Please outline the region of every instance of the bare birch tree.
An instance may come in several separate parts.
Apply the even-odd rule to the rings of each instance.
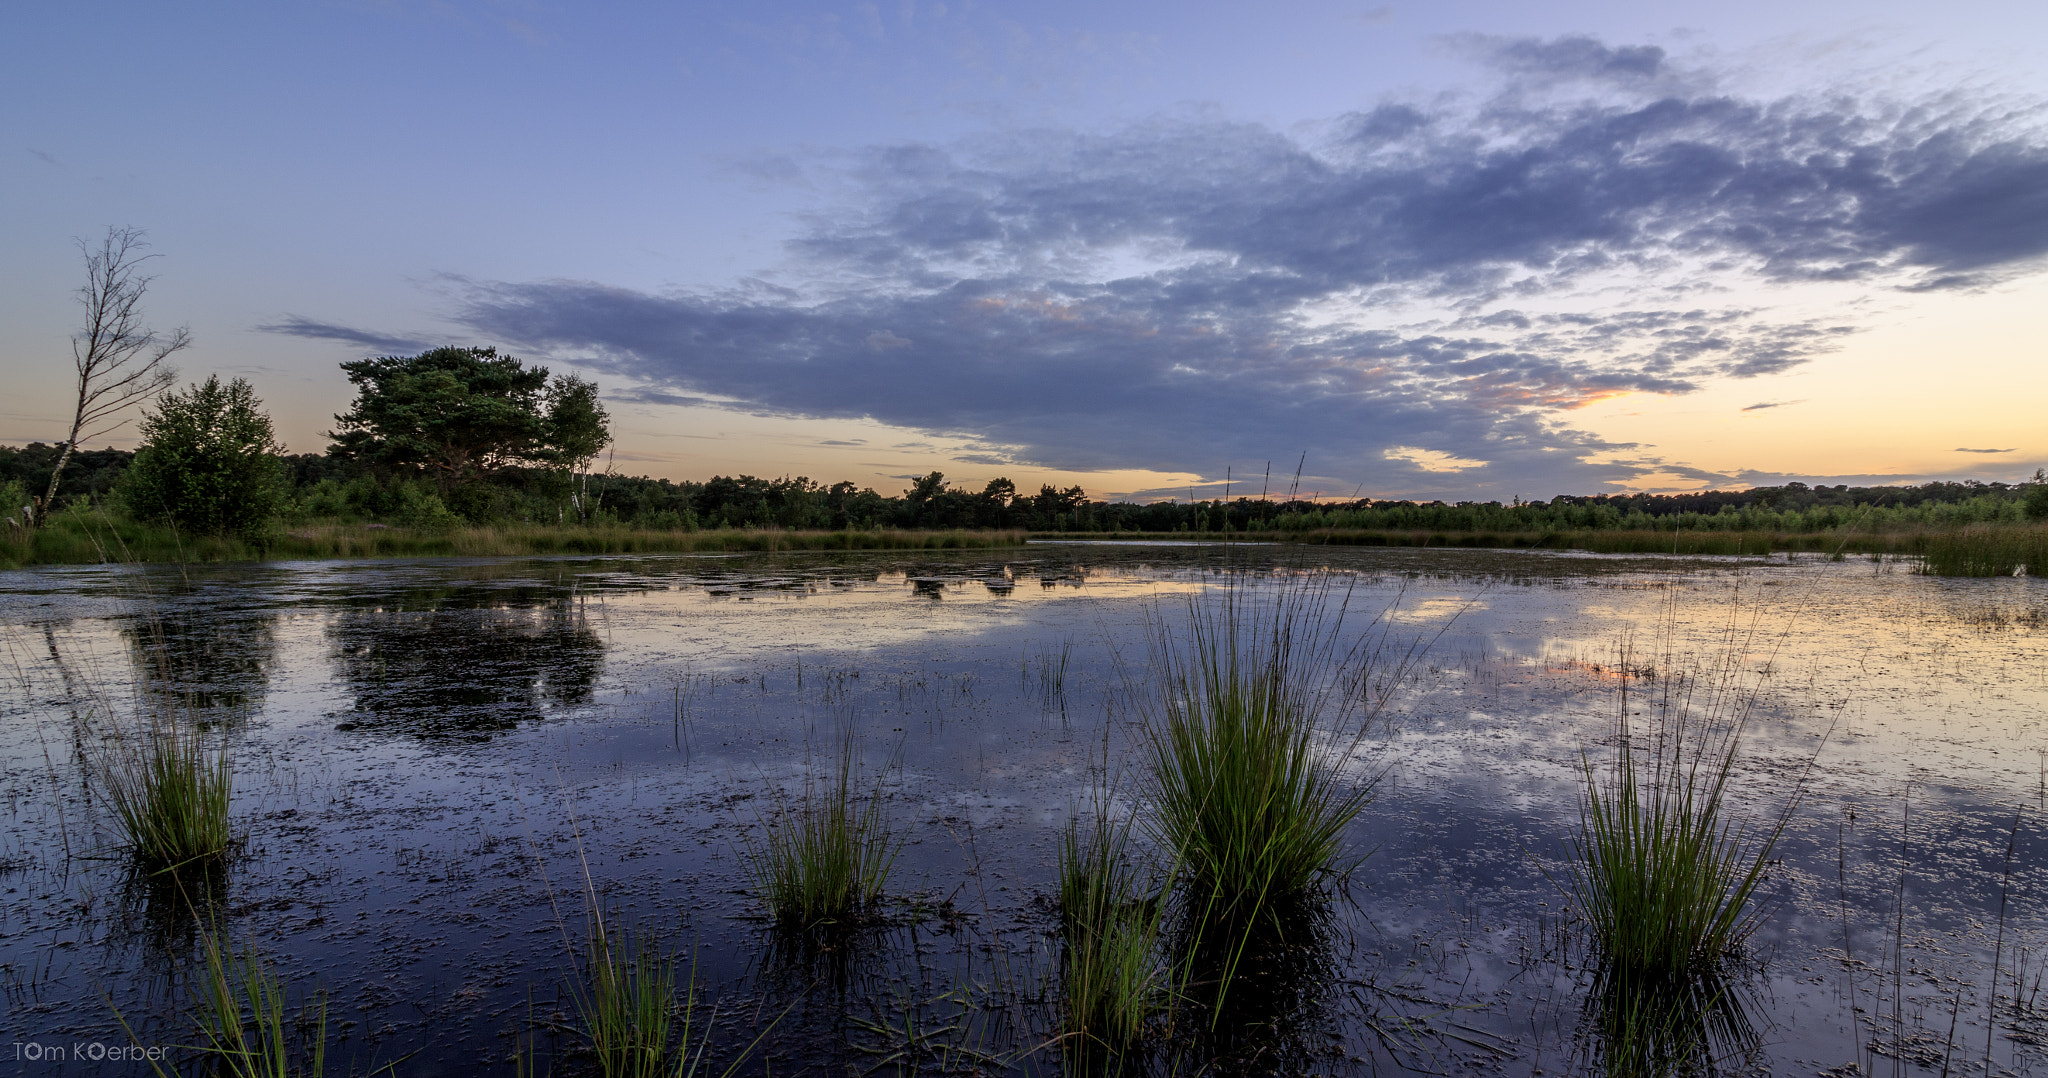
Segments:
[[[69,432],[51,475],[47,491],[33,506],[33,523],[39,527],[53,509],[62,472],[81,442],[114,432],[131,420],[122,414],[173,384],[177,372],[164,361],[191,343],[187,327],[163,335],[142,325],[141,301],[152,278],[138,272],[143,263],[156,256],[143,253],[148,246],[139,228],[110,228],[96,250],[79,240],[89,279],[77,294],[87,313],[84,327],[72,339],[78,391]]]

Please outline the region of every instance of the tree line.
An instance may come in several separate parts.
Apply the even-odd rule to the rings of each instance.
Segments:
[[[2048,519],[2048,486],[2040,483],[1935,482],[1911,486],[1808,486],[1798,482],[1738,491],[1577,496],[1505,503],[1361,499],[1335,503],[1258,498],[1133,502],[1090,499],[1081,488],[1045,486],[1023,494],[1006,478],[960,487],[933,471],[893,496],[844,481],[828,485],[803,477],[716,476],[701,482],[506,465],[459,478],[331,453],[278,454],[274,485],[252,477],[238,503],[249,511],[240,517],[187,511],[182,522],[199,530],[228,531],[313,519],[422,526],[577,521],[651,528],[788,528],[792,529],[955,528],[1073,532],[1228,533],[1297,532],[1321,529],[1526,532],[1632,529],[1664,530],[1813,531],[1845,526],[1946,525]],[[209,488],[169,480],[190,458],[107,448],[74,452],[66,487],[75,504],[111,506],[134,513],[138,500],[166,507]],[[0,449],[0,491],[45,488],[62,446],[35,443]]]

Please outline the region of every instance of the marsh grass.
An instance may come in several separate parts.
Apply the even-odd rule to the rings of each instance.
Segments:
[[[1177,1014],[1184,1003],[1207,1016],[1205,1037],[1234,1043],[1243,1029],[1289,1029],[1311,992],[1298,982],[1303,956],[1315,953],[1330,884],[1348,877],[1366,854],[1346,855],[1343,833],[1371,800],[1383,771],[1361,772],[1363,753],[1394,687],[1427,643],[1421,636],[1393,654],[1384,616],[1354,635],[1344,625],[1351,594],[1326,573],[1309,573],[1283,586],[1269,602],[1227,584],[1216,597],[1192,600],[1178,625],[1155,617],[1145,682],[1129,688],[1144,720],[1142,747],[1151,810],[1142,825],[1177,877],[1170,912],[1170,994]]]
[[[1671,655],[1652,665],[1638,665],[1625,647],[1617,667],[1618,704],[1613,747],[1604,766],[1582,751],[1583,782],[1578,833],[1569,841],[1568,887],[1588,925],[1602,962],[1628,984],[1704,975],[1751,936],[1761,924],[1764,912],[1752,902],[1777,842],[1801,799],[1806,779],[1802,775],[1775,820],[1738,820],[1728,806],[1729,787],[1760,685],[1744,681],[1741,659],[1747,645],[1738,642],[1717,665],[1683,674]],[[1631,683],[1643,679],[1647,670],[1663,670],[1647,693],[1631,694]],[[1631,717],[1646,709],[1650,717],[1646,730]]]
[[[1062,940],[1063,1028],[1070,1041],[1067,1054],[1078,1061],[1101,1055],[1118,1055],[1141,1038],[1150,1019],[1160,1011],[1165,978],[1158,957],[1161,896],[1148,894],[1130,860],[1130,820],[1111,820],[1104,804],[1098,804],[1085,833],[1078,819],[1070,819],[1059,846],[1058,895]]]
[[[286,986],[251,942],[235,953],[217,931],[207,934],[204,945],[205,965],[197,995],[196,1019],[202,1039],[201,1049],[216,1060],[220,1069],[235,1078],[315,1078],[324,1071],[326,1039],[327,1003],[324,992],[295,1006],[289,1002]]]
[[[2048,526],[1972,525],[1929,537],[1923,552],[1922,571],[1934,575],[1974,577],[2012,576],[2023,572],[2030,575],[2048,574]]]
[[[233,842],[229,811],[233,784],[232,758],[226,745],[212,745],[196,718],[167,706],[149,708],[140,731],[115,737],[100,763],[105,791],[118,828],[139,866],[153,873],[224,857]]]
[[[758,891],[771,916],[785,928],[804,930],[855,925],[868,917],[881,896],[903,840],[888,817],[882,773],[875,775],[872,789],[864,796],[857,791],[855,749],[850,739],[843,744],[831,775],[821,781],[815,774],[807,777],[801,794],[793,800],[780,798],[763,824],[761,838],[745,840],[745,855]]]
[[[1023,531],[923,531],[890,529],[819,531],[763,529],[666,530],[613,525],[554,525],[526,524],[444,527],[393,527],[325,521],[289,525],[257,538],[187,534],[161,524],[139,521],[98,509],[71,509],[52,517],[48,525],[33,532],[0,524],[0,569],[32,564],[86,564],[110,562],[208,563],[281,559],[429,556],[522,556],[526,555],[831,550],[984,549],[1023,545]]]
[[[2048,527],[2040,524],[1975,524],[1946,526],[1928,525],[1835,528],[1817,531],[1605,529],[1552,530],[1332,529],[1293,531],[1174,533],[1171,538],[1185,541],[1375,547],[1522,550],[1575,550],[1599,553],[1761,557],[1781,553],[1814,553],[1834,557],[1850,555],[1895,555],[1922,558],[1921,571],[1936,575],[1971,576],[2011,576],[2024,565],[2028,573],[2048,572],[2048,549]],[[1033,533],[1033,539],[1102,539],[1104,533]]]
[[[607,932],[602,920],[594,917],[580,978],[570,993],[603,1078],[654,1078],[695,1074],[708,1046],[695,1036],[696,985],[693,971],[684,987],[678,990],[678,960],[651,938],[623,931]]]
[[[1360,647],[1338,652],[1345,597],[1320,577],[1288,589],[1269,607],[1260,608],[1234,587],[1219,600],[1190,602],[1182,634],[1156,622],[1150,657],[1151,691],[1144,696],[1146,761],[1153,811],[1148,823],[1152,836],[1180,868],[1186,902],[1201,911],[1202,921],[1246,924],[1317,889],[1322,882],[1350,870],[1341,860],[1343,830],[1371,800],[1378,777],[1348,783],[1337,770],[1362,744],[1369,722],[1346,733],[1325,719],[1354,715],[1364,684]]]
[[[224,931],[217,927],[202,933],[202,959],[192,982],[190,1015],[197,1043],[186,1047],[199,1054],[203,1073],[230,1078],[319,1078],[325,1068],[327,1016],[327,997],[323,991],[293,1002],[292,993],[252,942],[238,951],[225,941]],[[116,1009],[115,1018],[134,1045],[146,1049],[148,1045]],[[148,1059],[154,1073],[167,1076],[177,1073],[157,1058]],[[369,1072],[373,1075],[391,1070],[389,1066]]]

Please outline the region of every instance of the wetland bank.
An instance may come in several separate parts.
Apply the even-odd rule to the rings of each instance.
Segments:
[[[1071,820],[1145,818],[1144,717],[1157,628],[1224,596],[1267,610],[1312,579],[1345,601],[1343,638],[1364,641],[1373,706],[1348,713],[1362,737],[1326,753],[1347,791],[1376,784],[1340,834],[1337,878],[1215,1014],[1168,1005],[1124,1063],[1152,1073],[1608,1073],[1699,1068],[1772,1074],[2027,1073],[2048,1067],[2048,1000],[2039,996],[2048,941],[2048,590],[2038,578],[1949,579],[1918,574],[1909,560],[1636,556],[1151,544],[1035,544],[1019,549],[55,568],[2,574],[8,677],[0,927],[11,1042],[191,1045],[190,992],[213,933],[257,949],[296,1001],[325,993],[328,1073],[596,1073],[577,1003],[587,969],[586,909],[678,957],[705,1073],[1081,1073],[1102,1064],[1063,1039],[1059,854]],[[1741,690],[1745,735],[1727,784],[1730,816],[1766,825],[1799,793],[1753,899],[1767,916],[1719,972],[1707,1049],[1630,1055],[1627,1014],[1570,893],[1569,866],[1589,760],[1612,748],[1617,713],[1718,672]],[[232,753],[234,847],[217,872],[173,892],[123,854],[98,763],[106,725],[147,710],[168,700]],[[786,931],[764,910],[750,842],[831,769],[846,740],[899,845],[873,915],[830,935]],[[140,1073],[147,1064],[18,1056],[19,1073]],[[1139,874],[1172,870],[1141,826],[1127,846]]]

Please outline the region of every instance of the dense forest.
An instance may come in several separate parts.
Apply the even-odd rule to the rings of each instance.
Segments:
[[[1935,482],[1914,486],[1808,486],[1799,482],[1744,490],[1662,494],[1560,495],[1546,502],[1282,501],[1253,498],[1202,501],[1110,502],[1090,499],[1079,486],[1021,494],[1008,479],[995,479],[976,489],[952,485],[936,471],[889,496],[845,481],[828,486],[804,477],[716,476],[701,482],[513,468],[447,488],[394,474],[379,475],[375,464],[320,453],[282,457],[289,483],[286,519],[392,523],[601,522],[653,528],[995,528],[1063,532],[1251,532],[1325,529],[1467,531],[1641,529],[1811,531],[1846,526],[2015,522],[2048,514],[2048,494],[2036,483]],[[64,487],[75,503],[117,501],[133,452],[109,448],[74,453]],[[0,488],[38,490],[47,485],[59,447],[36,443],[0,449]]]

